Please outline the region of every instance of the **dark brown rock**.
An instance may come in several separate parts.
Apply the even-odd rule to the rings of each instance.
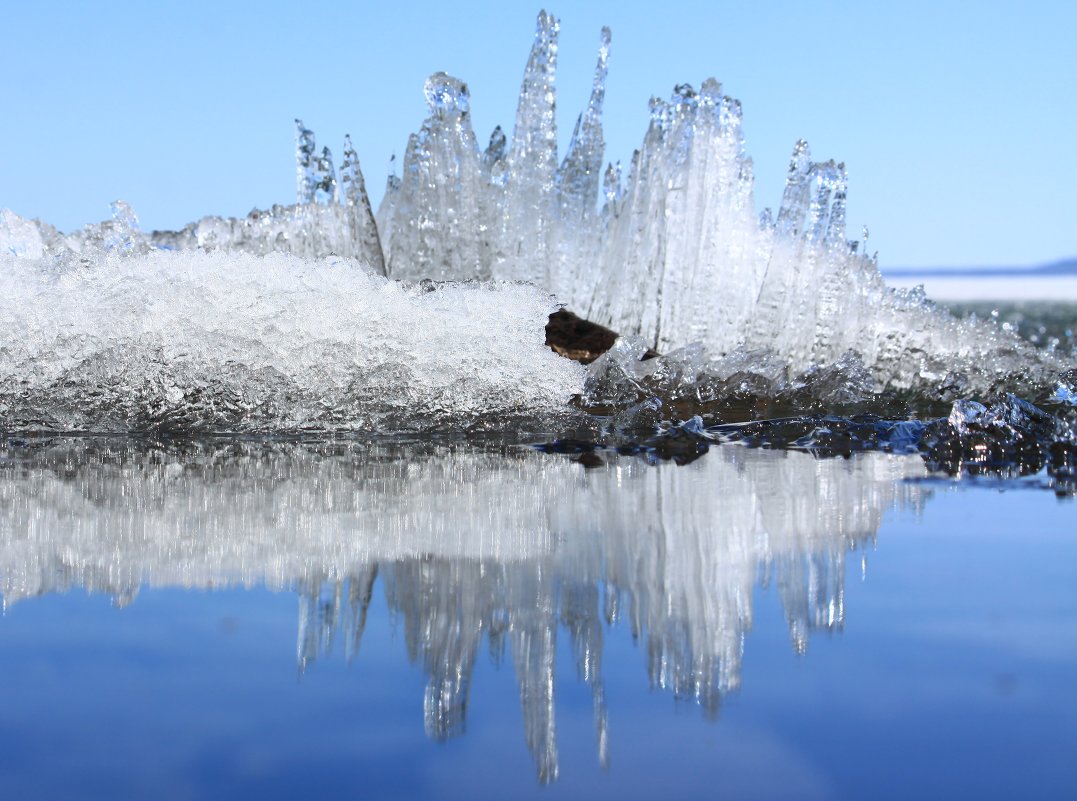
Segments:
[[[546,329],[546,344],[560,355],[588,365],[612,347],[619,334],[603,326],[584,319],[562,308],[550,315]],[[649,349],[643,358],[647,359],[655,357],[657,353]]]

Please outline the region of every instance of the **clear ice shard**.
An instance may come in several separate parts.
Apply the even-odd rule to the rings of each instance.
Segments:
[[[331,153],[327,147],[323,148],[321,153],[317,153],[314,133],[303,125],[302,120],[296,119],[297,165],[297,204],[308,204],[329,205],[337,202],[337,183]]]
[[[357,155],[349,137],[345,137],[342,163],[338,174],[328,148],[317,149],[315,134],[297,118],[296,124],[296,167],[297,185],[296,204],[288,206],[276,205],[267,210],[254,209],[245,218],[205,217],[189,224],[179,231],[155,231],[140,238],[142,249],[195,250],[210,252],[238,252],[259,255],[282,252],[308,258],[335,256],[355,260],[383,275],[386,271],[383,249]],[[51,250],[61,256],[66,249],[81,252],[92,247],[100,239],[99,226],[89,226],[86,230],[65,239]]]
[[[7,208],[0,210],[0,253],[12,257],[37,259],[43,257],[46,251],[46,241],[38,224],[33,221],[23,219]]]
[[[593,296],[597,288],[594,284],[594,271],[584,270],[583,266],[595,260],[598,254],[599,226],[597,203],[605,149],[601,120],[611,40],[610,30],[603,27],[591,96],[586,110],[579,116],[565,157],[556,175],[558,211],[558,225],[564,232],[559,241],[559,250],[553,257],[553,269],[548,285],[556,296],[565,298]]]
[[[548,288],[552,287],[551,275],[556,255],[556,214],[557,136],[555,106],[555,82],[559,21],[542,10],[538,17],[534,41],[525,69],[520,91],[513,134],[506,158],[507,174],[498,211],[497,243],[492,274],[497,278],[529,281]]]
[[[488,229],[490,209],[485,202],[481,159],[469,114],[469,91],[465,83],[444,73],[437,73],[426,80],[425,91],[429,114],[418,134],[411,138],[404,156],[403,179],[386,197],[390,204],[384,212],[391,234],[385,238],[389,276],[402,280],[490,278]],[[445,234],[451,231],[467,231],[473,234],[457,239]]]
[[[352,257],[365,260],[377,273],[384,275],[387,273],[381,244],[374,216],[356,151],[352,144],[350,136],[346,135],[344,140],[343,159],[340,172],[340,182],[342,189],[349,235],[346,240],[352,245]]]

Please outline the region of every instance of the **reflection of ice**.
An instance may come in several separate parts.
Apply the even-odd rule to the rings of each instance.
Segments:
[[[638,460],[617,459],[587,472],[571,461],[518,448],[488,450],[416,445],[405,451],[388,445],[201,442],[168,448],[122,441],[64,440],[51,445],[7,447],[0,464],[0,583],[6,603],[74,587],[107,592],[127,603],[142,585],[204,588],[261,584],[277,589],[296,588],[300,598],[297,656],[302,670],[334,647],[351,657],[357,654],[377,577],[390,607],[403,621],[408,656],[428,675],[423,712],[430,737],[449,738],[464,731],[473,671],[484,641],[495,661],[509,654],[519,682],[526,738],[543,781],[556,778],[555,667],[559,636],[593,694],[600,756],[604,761],[607,737],[602,671],[603,628],[623,620],[645,647],[651,683],[716,712],[722,694],[739,686],[744,638],[752,623],[752,587],[760,577],[779,590],[796,650],[805,649],[810,631],[842,627],[845,554],[873,538],[886,508],[921,504],[923,488],[900,479],[924,471],[920,459],[868,454],[849,460],[816,460],[806,454],[722,447],[686,467],[650,467]]]

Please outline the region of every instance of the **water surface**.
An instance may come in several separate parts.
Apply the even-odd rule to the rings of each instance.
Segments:
[[[935,478],[919,457],[866,453],[844,459],[722,445],[684,467],[603,453],[592,466],[518,445],[208,440],[171,444],[127,439],[64,438],[9,447],[0,466],[0,571],[6,611],[0,622],[0,787],[8,798],[372,797],[863,798],[1058,798],[1077,778],[1071,754],[1077,739],[1077,601],[1073,501],[1011,483]]]

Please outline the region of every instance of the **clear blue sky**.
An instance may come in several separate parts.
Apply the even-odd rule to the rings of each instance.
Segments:
[[[810,140],[814,157],[845,160],[850,174],[849,230],[868,223],[882,266],[1032,264],[1077,255],[1077,56],[1077,2],[679,2],[573,2],[545,6],[562,20],[557,99],[562,148],[589,91],[600,26],[613,28],[606,120],[607,158],[627,160],[646,130],[648,97],[713,75],[744,104],[747,147],[755,162],[757,206],[777,204],[790,151],[798,136]],[[442,69],[470,83],[475,130],[483,144],[496,123],[511,128],[519,82],[533,34],[538,2],[258,2],[35,2],[7,3],[0,49],[0,205],[69,230],[104,217],[113,198],[130,201],[147,228],[174,228],[207,213],[234,215],[294,198],[293,117],[300,116],[339,160],[342,137],[351,133],[375,201],[380,200],[390,154],[399,153],[424,116],[423,79]]]

